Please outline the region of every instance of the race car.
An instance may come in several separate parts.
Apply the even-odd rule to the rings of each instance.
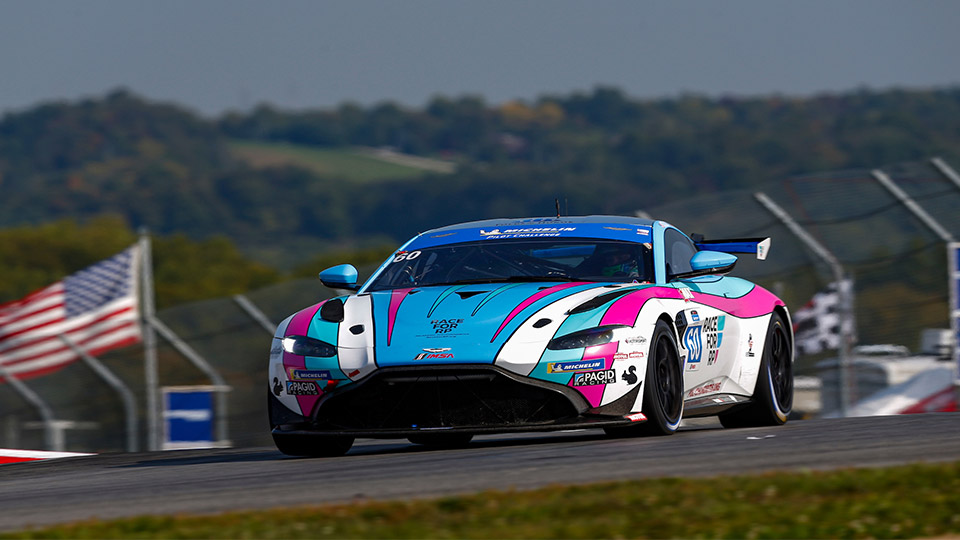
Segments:
[[[320,272],[322,284],[349,294],[324,301],[293,314],[278,326],[270,350],[268,406],[273,439],[281,453],[298,456],[336,456],[348,452],[356,437],[408,439],[412,443],[442,447],[464,446],[477,434],[599,428],[614,436],[638,434],[669,435],[678,429],[682,418],[717,415],[724,427],[769,426],[786,423],[793,400],[793,336],[789,310],[778,297],[750,281],[725,275],[733,269],[739,252],[764,259],[770,248],[770,238],[695,241],[665,221],[613,216],[478,220],[436,229],[416,235],[395,252],[359,287],[356,268],[346,263]]]

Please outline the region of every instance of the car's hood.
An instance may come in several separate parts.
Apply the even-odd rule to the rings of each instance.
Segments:
[[[535,283],[485,284],[415,288],[370,293],[375,324],[376,362],[379,367],[425,363],[492,363],[501,348],[523,322],[545,307],[560,302],[580,302],[609,290],[603,284],[541,282]],[[552,334],[534,337],[518,336],[517,339],[551,339]]]

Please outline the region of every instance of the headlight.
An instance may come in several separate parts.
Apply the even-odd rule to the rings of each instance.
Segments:
[[[328,343],[305,336],[288,336],[282,339],[283,348],[285,352],[302,356],[323,357],[331,357],[336,355],[336,347]]]
[[[614,337],[614,330],[627,327],[624,325],[610,325],[583,330],[552,339],[546,347],[551,350],[559,350],[583,348],[610,343]]]

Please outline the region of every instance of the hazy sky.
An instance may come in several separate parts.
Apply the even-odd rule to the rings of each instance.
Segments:
[[[176,102],[210,115],[267,102],[285,108],[324,108],[350,100],[366,105],[385,100],[421,107],[436,95],[482,95],[489,103],[590,90],[598,85],[616,86],[637,98],[673,97],[687,91],[709,95],[806,95],[849,90],[864,86],[876,89],[936,87],[960,85],[960,1],[814,0],[619,1],[423,0],[372,1],[122,0],[0,0],[0,112],[23,109],[43,101],[99,96],[121,85],[152,99]]]

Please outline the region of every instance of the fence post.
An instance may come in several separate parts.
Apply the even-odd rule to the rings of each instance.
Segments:
[[[53,451],[63,451],[63,444],[62,437],[57,436],[55,425],[56,423],[51,410],[38,394],[34,392],[24,383],[18,379],[5,367],[0,364],[0,376],[10,383],[14,390],[18,393],[28,402],[36,408],[42,420],[44,427],[45,441],[46,449]]]
[[[842,265],[836,257],[796,223],[789,214],[762,192],[756,192],[755,199],[776,217],[817,255],[826,262],[832,270],[837,287],[841,305],[841,322],[840,326],[841,336],[840,361],[840,379],[841,415],[845,417],[848,412],[850,404],[850,379],[851,347],[854,324],[853,315],[853,285],[852,280],[848,291],[844,284],[845,276]]]
[[[218,444],[229,445],[227,425],[227,392],[230,388],[222,377],[210,364],[156,317],[152,317],[146,322],[157,330],[169,343],[209,377],[214,385],[219,388],[217,392],[217,427],[216,425]]]
[[[151,241],[146,229],[141,229],[140,234],[142,291],[141,308],[144,351],[144,362],[147,429],[147,451],[159,451],[159,431],[160,427],[158,395],[158,364],[156,344],[156,337],[153,327],[147,322],[155,316],[152,264]]]
[[[126,448],[128,452],[137,452],[137,420],[135,400],[133,395],[129,388],[99,360],[81,349],[65,335],[59,335],[60,340],[64,343],[85,362],[109,385],[117,391],[121,398],[125,411],[127,438]]]
[[[252,318],[258,323],[259,323],[272,337],[276,329],[277,325],[273,324],[259,308],[244,295],[238,294],[233,296],[234,301]]]

